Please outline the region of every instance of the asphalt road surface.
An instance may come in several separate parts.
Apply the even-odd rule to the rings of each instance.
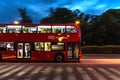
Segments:
[[[0,80],[120,80],[120,61],[116,62],[116,55],[112,55],[112,57],[111,59],[111,55],[106,55],[103,57],[99,58],[100,56],[99,54],[99,57],[93,54],[89,55],[85,54],[87,55],[83,55],[83,59],[82,62],[64,62],[60,63],[50,62],[0,62]],[[117,58],[118,60],[120,59],[118,58]]]

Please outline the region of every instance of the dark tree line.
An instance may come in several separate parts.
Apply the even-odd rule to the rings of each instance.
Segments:
[[[75,21],[74,20],[74,15],[71,10],[70,10],[66,8],[55,8],[57,9],[50,8],[50,13],[48,17],[44,18],[39,22],[44,23],[67,23]]]
[[[91,31],[88,31],[87,35],[85,35],[85,40],[86,40],[88,44],[98,44],[100,45],[109,44],[113,45],[111,44],[116,44],[120,45],[120,9],[111,9],[107,11],[106,12],[99,16],[96,16],[93,20],[92,18],[91,25],[89,26]],[[91,35],[92,36],[89,36],[89,32]],[[88,38],[89,40],[86,39]]]
[[[31,19],[29,15],[28,17],[28,15],[25,8],[24,9],[20,8],[17,10],[19,10],[21,18],[22,18],[20,21],[20,23],[32,23],[32,19]]]
[[[77,10],[72,11],[66,8],[55,8],[57,9],[50,8],[49,12],[50,10],[49,16],[46,17],[40,20],[40,23],[75,23],[75,20],[80,20],[80,25],[79,25],[81,29],[82,35],[82,41],[85,42],[86,45],[120,45],[120,9],[110,9],[102,14],[102,15],[97,16],[97,15],[86,14],[77,9]],[[21,22],[24,23],[28,23],[26,22],[32,23],[32,19],[28,16],[27,17],[26,10],[22,9],[19,9],[22,19]]]

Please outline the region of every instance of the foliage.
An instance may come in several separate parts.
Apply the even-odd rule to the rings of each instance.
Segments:
[[[82,35],[82,40],[84,43],[84,45],[109,45],[107,44],[113,45],[111,44],[116,45],[120,45],[120,9],[111,9],[105,12],[101,15],[97,16],[97,15],[86,14],[77,9],[77,10],[72,11],[66,8],[55,8],[57,9],[50,8],[50,15],[45,18],[44,18],[39,22],[44,23],[74,23],[76,19],[79,20],[80,20],[80,25],[79,25],[81,29]]]
[[[120,9],[111,9],[107,11],[101,15],[96,17],[91,21],[92,27],[90,28],[92,36],[88,36],[87,38],[93,38],[89,41],[87,41],[89,45],[90,44],[104,45],[107,44],[118,44],[119,46],[120,42]],[[94,42],[95,43],[90,43],[90,42]],[[88,34],[86,36],[90,34],[88,32]]]
[[[19,10],[21,18],[23,19],[19,21],[22,23],[32,23],[32,18],[31,20],[30,16],[27,15],[25,7],[24,9],[19,8],[18,10]]]
[[[40,22],[43,23],[71,23],[72,22],[73,24],[74,20],[74,15],[71,10],[70,10],[66,8],[55,8],[57,9],[50,8],[50,14],[51,12],[50,16],[47,17],[42,19]]]

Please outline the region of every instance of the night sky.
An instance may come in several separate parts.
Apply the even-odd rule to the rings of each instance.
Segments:
[[[18,9],[19,8],[26,8],[27,10],[28,16],[29,14],[32,18],[34,23],[39,23],[39,20],[43,18],[44,17],[46,17],[49,13],[49,8],[54,7],[52,8],[60,7],[64,7],[69,9],[72,10],[78,9],[83,12],[86,13],[98,15],[102,14],[102,13],[111,8],[114,9],[120,9],[120,0],[0,0],[0,23],[10,23],[16,20],[20,20],[21,19],[20,16]]]

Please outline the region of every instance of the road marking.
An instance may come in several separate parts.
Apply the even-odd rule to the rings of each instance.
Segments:
[[[9,65],[2,65],[1,64],[0,69],[3,69],[7,67]]]
[[[89,67],[86,69],[90,71],[88,72],[90,72],[99,80],[107,80],[102,76],[94,69],[90,67]]]
[[[60,67],[57,67],[55,72],[55,76],[53,80],[62,80],[62,78],[61,74],[63,71],[64,70]]]
[[[31,75],[36,74],[44,67],[41,66],[36,68],[32,71],[34,72],[31,72]]]
[[[18,77],[19,77],[23,75],[33,68],[35,66],[30,66],[28,67],[27,67],[20,72],[15,75]]]
[[[52,70],[52,67],[48,67],[42,71],[40,72],[42,73],[39,79],[37,80],[47,80],[48,75],[49,75]]]
[[[106,75],[114,80],[120,80],[120,77],[115,76],[115,75],[108,71],[103,68],[96,68],[99,70],[104,73],[106,74],[104,75]]]
[[[31,74],[27,76],[29,77],[40,72],[43,67],[42,68],[41,66],[36,68],[30,73]]]
[[[45,75],[46,75],[50,73],[52,69],[52,67],[48,67],[42,71],[41,72]]]
[[[76,80],[76,78],[74,74],[73,73],[73,68],[72,67],[68,67],[66,68],[67,72],[68,76],[67,75],[68,80]]]
[[[10,66],[10,67],[2,69],[0,72],[0,74],[9,70],[15,67],[16,66]]]
[[[39,78],[36,80],[48,80],[48,77],[52,77],[49,75],[53,74],[54,75],[52,80],[62,80],[63,74],[62,76],[63,70],[66,74],[66,79],[69,80],[77,80],[76,76],[74,73],[74,67],[67,66],[65,67],[60,66],[59,68],[59,66],[55,68],[51,66],[52,67],[46,67],[46,68],[42,66],[38,66],[36,67],[32,65],[28,66],[29,65],[25,66],[27,65],[9,65],[11,66],[5,65],[1,65],[0,68],[0,80],[6,80],[7,77],[9,78],[7,80],[16,80],[22,77],[23,78],[25,79],[23,80],[30,80],[34,78],[34,79],[37,77],[33,77],[36,76],[38,77],[36,78]],[[76,67],[76,70],[80,73],[76,75],[81,75],[79,76],[82,77],[82,80],[95,80],[93,79],[100,80],[108,80],[107,77],[111,78],[113,80],[120,80],[120,76],[119,78],[120,72],[120,68],[110,68],[112,67],[108,68],[110,67],[105,68],[99,67],[94,69],[94,67],[84,67],[86,68],[81,67],[77,66],[79,67]],[[24,74],[28,74],[27,76]],[[90,76],[91,74],[92,76],[92,77]],[[87,72],[88,70],[88,74]],[[40,75],[39,75],[39,74],[40,72]],[[28,73],[29,72],[31,73]],[[115,73],[117,74],[114,74]],[[104,75],[106,76],[103,76]]]
[[[14,69],[8,72],[7,73],[0,76],[0,79],[7,77],[13,74],[23,68],[25,66],[21,66],[19,67]]]
[[[41,65],[40,67],[34,68],[30,74],[26,77],[25,78],[24,80],[30,80],[33,76],[38,74],[41,70],[43,67]]]
[[[81,76],[82,76],[83,80],[92,80],[88,75],[84,69],[80,67],[77,68],[77,69]]]
[[[107,68],[110,70],[118,74],[119,76],[120,74],[120,70],[117,70],[113,68]]]

